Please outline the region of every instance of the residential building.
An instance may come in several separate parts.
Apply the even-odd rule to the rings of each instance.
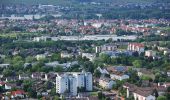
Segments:
[[[73,73],[73,74],[77,79],[77,87],[81,88],[84,87],[85,87],[85,77],[83,73]]]
[[[145,76],[149,77],[153,79],[155,79],[155,75],[151,72],[151,70],[144,68],[142,68],[138,70],[137,73],[139,77]]]
[[[78,72],[68,73],[70,72],[66,73],[57,73],[56,82],[56,92],[60,94],[62,94],[67,93],[72,95],[75,96],[77,95],[77,90],[78,86],[80,88],[85,88],[85,91],[92,91],[93,86],[92,85],[92,74],[89,72],[81,72],[83,73]]]
[[[151,50],[147,50],[146,52],[145,50],[145,56],[148,57],[155,57],[156,56],[156,52]]]
[[[75,77],[71,75],[70,74],[68,80],[69,78],[69,93],[70,91],[71,95],[75,96],[73,95],[77,95],[77,88],[76,83],[77,85],[77,81],[76,77]]]
[[[100,78],[99,80],[99,84],[102,88],[107,89],[112,89],[113,85],[117,83],[109,78]]]
[[[11,94],[11,98],[22,98],[22,99],[26,97],[26,92],[22,90],[15,90],[17,91],[12,91]]]
[[[97,70],[102,74],[109,74],[109,73],[106,69],[98,67]]]
[[[86,90],[87,91],[92,91],[93,90],[93,86],[92,75],[90,72],[86,72],[85,75],[85,82],[86,86],[85,84]]]
[[[37,60],[45,59],[46,57],[46,55],[44,54],[40,54],[36,55],[36,57]]]
[[[135,51],[134,52],[136,51],[140,53],[143,52],[144,52],[144,44],[138,43],[130,43],[129,42],[128,47],[127,49],[131,51]]]
[[[56,92],[60,94],[62,94],[68,92],[69,88],[69,82],[68,78],[66,74],[62,74],[64,75],[58,75],[56,78]]]
[[[26,80],[30,79],[29,75],[25,74],[20,75],[22,74],[19,75],[19,80]]]
[[[69,58],[73,57],[73,54],[72,53],[62,52],[61,53],[61,58]]]
[[[110,74],[111,79],[118,80],[123,81],[121,80],[129,79],[129,75],[124,74],[120,73],[121,74],[117,73],[113,73],[115,74]]]
[[[92,53],[82,53],[82,57],[86,57],[87,58],[91,61],[93,61],[95,59],[96,55]]]
[[[133,96],[135,100],[156,100],[156,97],[154,95],[154,90],[156,89],[159,95],[163,95],[166,91],[167,89],[168,88],[163,85],[161,86],[162,85],[158,85],[154,83],[149,83],[149,85],[144,87],[139,87],[133,84],[127,83],[126,82],[123,86],[123,88],[125,88],[127,92],[125,93],[127,93],[126,96],[128,98],[131,96]]]
[[[105,51],[113,51],[117,50],[117,45],[113,44],[108,44],[101,46],[97,46],[96,49],[96,53],[99,53]]]
[[[0,68],[8,68],[10,65],[11,64],[0,64]]]

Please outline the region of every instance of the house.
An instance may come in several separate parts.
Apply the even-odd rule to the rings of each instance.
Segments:
[[[107,89],[112,89],[113,85],[117,83],[109,78],[100,78],[99,80],[99,84],[102,88]]]
[[[166,49],[165,51],[164,49],[164,55],[170,54],[170,49]]]
[[[155,75],[151,72],[152,71],[145,68],[140,68],[137,72],[138,76],[140,77],[145,76],[149,77],[153,79],[155,79]]]
[[[30,79],[29,75],[25,74],[20,74],[19,76],[19,80],[26,80]]]
[[[114,74],[110,74],[111,79],[116,80],[120,80],[121,81],[127,79],[129,79],[129,75],[124,74],[120,73],[112,73]]]
[[[74,56],[72,53],[62,52],[61,53],[61,58],[70,58]]]
[[[45,73],[41,72],[34,72],[33,74],[32,72],[31,78],[34,79],[40,79],[41,81],[42,77],[45,77]]]
[[[46,55],[44,54],[40,54],[36,55],[36,57],[37,60],[45,59],[46,57]]]
[[[17,91],[12,91],[11,94],[11,98],[14,98],[12,99],[17,98],[24,99],[26,96],[26,92],[23,90],[15,90]]]
[[[60,64],[58,61],[54,61],[54,62],[45,63],[45,66],[50,67],[58,67],[59,66],[65,68],[69,68],[73,66],[73,65],[77,65],[78,63],[78,61],[69,62]]]
[[[0,64],[0,68],[8,68],[10,65],[11,64]]]
[[[111,72],[109,73],[114,72],[125,72],[129,69],[125,66],[110,66],[112,67],[107,67],[107,71]]]
[[[164,85],[154,84],[155,83],[150,83],[150,85],[146,87],[139,87],[133,84],[128,83],[126,82],[123,86],[123,88],[125,88],[127,92],[125,93],[127,93],[126,97],[129,98],[130,96],[130,95],[134,97],[135,100],[156,100],[155,96],[154,95],[154,90],[157,90],[158,94],[161,95],[165,94],[165,93],[167,89]]]
[[[137,100],[156,100],[155,96],[152,95],[153,91],[152,90],[151,92],[149,87],[148,90],[145,91],[139,90],[134,91],[133,96],[134,94],[134,99]]]
[[[48,80],[53,80],[51,81],[55,80],[56,76],[57,78],[57,74],[53,72],[50,72],[45,74],[45,78],[43,79]]]
[[[131,51],[135,51],[134,52],[136,51],[140,53],[144,52],[144,44],[138,43],[130,43],[129,42],[128,47],[127,49]]]
[[[13,89],[11,88],[16,88],[18,86],[14,83],[6,83],[5,85],[5,89],[8,90]]]
[[[5,78],[5,82],[9,82],[13,81],[13,82],[18,80],[18,77],[14,76],[10,76],[12,77],[7,77]]]
[[[147,50],[146,52],[145,50],[145,56],[148,57],[155,57],[156,56],[156,52],[151,50]]]
[[[95,59],[96,55],[92,53],[82,53],[82,57],[86,57],[87,58],[91,61],[93,61]]]
[[[109,73],[106,69],[98,67],[97,70],[102,74],[109,74]]]
[[[0,86],[4,86],[6,83],[1,81],[0,82]]]

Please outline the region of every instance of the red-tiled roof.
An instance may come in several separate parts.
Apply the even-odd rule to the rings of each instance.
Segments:
[[[144,44],[138,43],[129,43],[132,45],[136,47],[136,46],[140,47],[144,47]]]
[[[2,82],[1,80],[0,85],[5,85],[5,82]]]
[[[24,90],[15,90],[17,91],[12,91],[11,94],[12,95],[14,96],[18,94],[26,94]]]

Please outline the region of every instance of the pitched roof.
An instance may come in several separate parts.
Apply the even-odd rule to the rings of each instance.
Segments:
[[[15,90],[17,91],[12,91],[11,94],[12,95],[14,96],[20,94],[25,94],[27,93],[23,90]]]

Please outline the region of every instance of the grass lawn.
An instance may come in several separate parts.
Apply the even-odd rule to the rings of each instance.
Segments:
[[[90,95],[93,96],[98,96],[98,92],[90,92]]]

